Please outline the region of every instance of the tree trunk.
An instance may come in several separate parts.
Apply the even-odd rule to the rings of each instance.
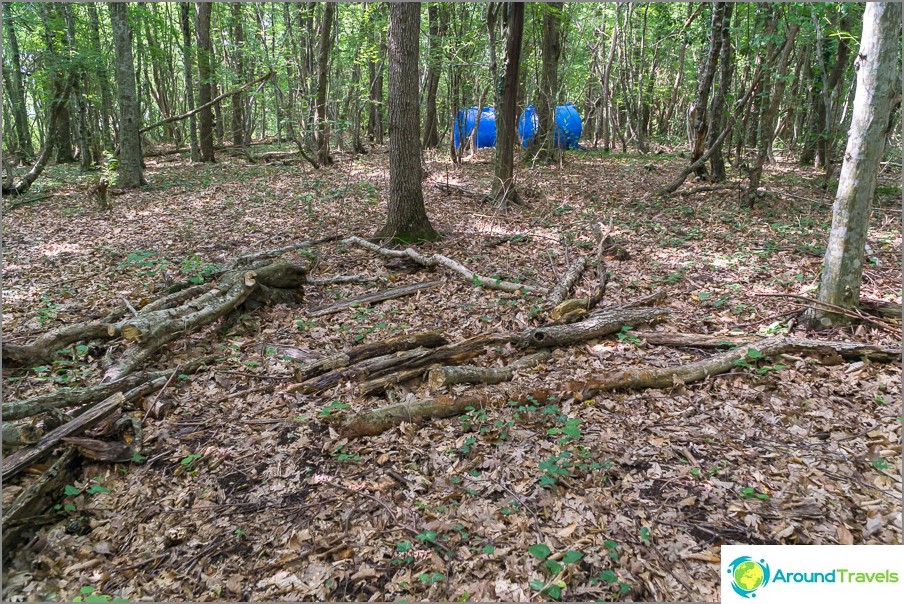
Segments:
[[[562,10],[564,2],[550,2],[538,5],[543,14],[541,53],[541,76],[539,92],[540,101],[538,107],[538,128],[527,152],[527,157],[545,163],[553,160],[556,154],[555,135],[556,122],[555,117],[558,89],[557,69],[561,50],[561,32]]]
[[[331,32],[332,24],[336,11],[336,2],[323,2],[324,8],[319,30],[320,43],[317,64],[317,85],[315,109],[315,119],[318,129],[317,140],[318,160],[321,165],[327,165],[333,162],[329,153],[330,126],[327,111],[327,94],[330,54],[332,47],[332,37]]]
[[[235,46],[235,68],[237,80],[239,84],[244,82],[244,46],[245,42],[242,20],[242,2],[235,2],[230,4],[233,20],[233,39]],[[232,117],[231,124],[233,146],[242,147],[244,143],[245,120],[244,113],[245,97],[243,93],[238,93],[232,97]]]
[[[8,92],[13,109],[15,128],[17,153],[22,163],[33,161],[35,154],[30,132],[25,97],[25,91],[23,83],[20,53],[10,4],[2,3],[2,14],[9,47],[8,52],[3,53],[10,57],[12,72],[11,85]]]
[[[764,94],[760,97],[765,106],[762,110],[762,114],[758,122],[758,132],[757,155],[750,170],[747,194],[747,207],[752,207],[758,195],[758,190],[764,164],[769,155],[774,138],[776,115],[786,87],[786,76],[793,43],[799,30],[799,25],[795,23],[790,26],[776,71],[774,86],[770,93],[768,85],[764,87]]]
[[[139,128],[139,109],[136,91],[135,76],[132,49],[132,30],[129,20],[129,7],[128,3],[110,2],[109,6],[116,57],[115,73],[120,107],[119,145],[120,145],[118,186],[124,188],[137,187],[145,183],[142,173],[142,161]]]
[[[377,52],[368,65],[369,73],[369,107],[367,131],[370,141],[378,145],[382,145],[384,141],[383,134],[384,130],[383,121],[383,73],[386,54],[386,46],[382,32],[375,31],[377,26],[376,19],[376,8],[374,12],[370,13],[371,19],[369,23],[373,37],[372,42]]]
[[[389,204],[386,224],[376,235],[381,238],[407,242],[421,240],[435,240],[440,236],[433,228],[426,213],[423,199],[421,153],[419,131],[418,70],[420,20],[420,3],[391,3],[389,27],[389,123],[390,132],[389,151],[390,171]]]
[[[501,103],[497,103],[496,121],[497,125],[497,140],[494,165],[494,178],[491,190],[487,197],[488,202],[501,207],[521,203],[520,196],[514,187],[513,172],[514,150],[516,134],[516,100],[519,76],[524,20],[524,4],[511,2],[507,4],[508,16],[508,30],[504,71],[502,78]]]
[[[100,83],[101,95],[101,125],[100,140],[103,148],[112,148],[111,134],[112,98],[110,94],[108,82],[108,75],[105,61],[100,58],[97,62],[97,77]],[[100,32],[100,21],[95,3],[86,3],[89,17],[91,36],[90,36],[92,52],[98,57],[102,56]]]
[[[725,10],[720,33],[721,39],[719,59],[720,67],[715,93],[710,105],[707,147],[713,147],[717,138],[723,127],[723,115],[727,96],[730,90],[732,74],[734,67],[734,55],[731,40],[730,28],[734,3],[725,3]],[[725,160],[722,154],[722,143],[718,143],[710,158],[711,172],[711,180],[721,182],[726,180]]]
[[[193,72],[194,63],[190,14],[193,9],[192,3],[184,2],[179,5],[183,44],[184,83],[186,92],[186,106],[188,113],[195,109],[194,95]],[[196,116],[193,114],[189,116],[190,157],[192,162],[197,162],[201,159],[198,140],[198,132]]]
[[[698,81],[695,100],[689,111],[688,120],[691,126],[691,163],[696,161],[704,154],[706,138],[709,122],[707,118],[707,109],[723,38],[722,32],[727,2],[716,2],[713,7],[709,43],[706,62],[702,66]],[[706,177],[706,165],[701,165],[696,172],[699,177]]]
[[[846,308],[853,308],[859,300],[865,244],[869,223],[870,207],[875,190],[879,166],[884,150],[888,125],[898,80],[897,48],[901,29],[901,5],[893,2],[866,3],[861,44],[858,52],[857,83],[850,131],[833,211],[833,221],[824,260],[818,299],[823,302]],[[841,321],[843,317],[827,312],[814,309],[807,313],[811,323],[826,325]]]
[[[83,67],[77,64],[73,66],[76,74],[73,84],[74,99],[77,116],[76,130],[79,152],[80,171],[84,173],[91,169],[93,162],[91,143],[87,125],[88,109],[85,97],[82,90],[83,83],[87,81],[87,75]],[[66,24],[66,36],[70,57],[78,53],[78,43],[76,39],[74,19],[70,5],[62,4],[60,8]]]
[[[199,86],[198,103],[203,106],[212,100],[211,63],[212,52],[210,34],[212,3],[208,2],[197,2],[197,14],[196,31],[198,54]],[[200,162],[214,162],[214,136],[213,111],[210,106],[199,112],[199,130]]]
[[[428,8],[429,28],[427,72],[425,79],[426,96],[424,125],[423,130],[423,148],[437,148],[440,140],[437,123],[437,95],[442,63],[442,40],[445,35],[448,19],[448,6],[444,3],[431,3]]]

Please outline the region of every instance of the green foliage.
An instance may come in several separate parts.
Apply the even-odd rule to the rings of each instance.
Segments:
[[[318,412],[318,417],[322,418],[334,416],[338,412],[342,410],[350,407],[350,405],[346,403],[343,403],[338,400],[333,400],[330,404],[325,407]]]

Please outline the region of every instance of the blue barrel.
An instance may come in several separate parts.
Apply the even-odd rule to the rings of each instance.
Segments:
[[[568,149],[576,149],[582,133],[582,121],[573,103],[567,103],[556,108],[555,117],[556,124],[555,135],[555,143],[559,148]],[[539,119],[534,105],[529,105],[521,115],[518,122],[518,131],[522,142],[522,146],[527,147],[535,135],[539,125]]]
[[[494,109],[486,106],[480,113],[480,121],[475,143],[478,148],[495,147],[496,143],[496,121]],[[453,125],[453,140],[456,148],[460,147],[462,134],[466,140],[473,131],[477,117],[478,107],[471,107],[467,109],[460,109]],[[464,123],[464,133],[459,126]]]

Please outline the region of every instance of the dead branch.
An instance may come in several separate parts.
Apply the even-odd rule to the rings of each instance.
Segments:
[[[595,314],[580,322],[564,325],[547,326],[528,330],[519,337],[519,343],[522,347],[543,348],[565,346],[617,332],[626,325],[635,325],[652,322],[665,316],[671,312],[667,307],[654,307],[637,309],[623,308],[606,309]]]
[[[320,317],[336,313],[351,307],[394,299],[415,294],[423,290],[430,289],[442,285],[443,281],[427,281],[398,287],[354,297],[329,305],[318,308],[308,312],[308,316],[313,317]]]
[[[296,371],[295,376],[297,382],[303,382],[329,371],[343,368],[363,360],[420,347],[427,348],[433,348],[447,344],[446,338],[436,332],[420,332],[394,337],[386,340],[357,346],[347,351],[327,356],[316,360],[303,366]]]
[[[713,348],[719,348],[739,346],[756,342],[759,338],[748,336],[718,336],[680,333],[635,331],[631,331],[632,335],[644,340],[649,344],[659,346]]]
[[[149,131],[165,124],[186,119],[219,102],[223,99],[235,95],[252,86],[268,79],[273,75],[271,71],[260,77],[237,88],[222,94],[210,101],[183,114],[164,119],[144,127],[139,130],[140,134]]]
[[[15,424],[4,421],[2,424],[2,448],[4,452],[10,449],[33,444],[39,441],[43,434],[43,430],[38,426],[27,424]]]
[[[602,231],[601,224],[594,227],[594,235],[597,240],[596,254],[597,274],[597,279],[598,283],[591,295],[588,302],[587,309],[589,312],[593,309],[601,302],[605,295],[606,288],[608,281],[607,264],[605,260],[605,251],[610,243],[609,236],[612,229],[613,220],[611,216],[606,231]]]
[[[427,267],[441,265],[459,274],[467,281],[477,286],[515,293],[521,291],[535,294],[544,295],[549,293],[548,288],[504,281],[500,279],[484,276],[473,272],[458,262],[440,254],[434,254],[430,256],[423,256],[411,247],[401,250],[393,250],[385,248],[356,236],[352,236],[343,240],[343,243],[356,245],[368,250],[385,256],[398,258],[407,257],[421,265]]]
[[[318,393],[328,389],[344,381],[352,379],[364,379],[380,371],[384,371],[404,366],[406,362],[426,357],[431,351],[423,346],[412,349],[367,359],[350,366],[334,370],[289,387],[288,391],[293,392],[297,391],[306,394]]]
[[[534,367],[549,358],[549,351],[541,351],[521,358],[504,367],[483,367],[471,365],[443,366],[430,370],[428,380],[430,386],[436,388],[458,384],[496,384],[513,380],[516,371]]]
[[[575,285],[585,270],[587,263],[586,257],[580,256],[568,268],[562,278],[553,289],[546,301],[546,307],[555,307],[562,303],[574,288]]]
[[[415,368],[401,370],[391,374],[376,378],[371,379],[361,383],[358,388],[358,392],[362,395],[367,395],[374,394],[385,391],[388,387],[400,384],[412,379],[421,378],[425,372],[429,370],[429,367],[417,367]]]
[[[404,422],[430,418],[444,418],[459,415],[471,408],[488,408],[502,405],[509,401],[539,401],[556,400],[565,395],[587,400],[604,391],[626,389],[665,388],[697,381],[729,371],[740,362],[751,362],[787,353],[806,352],[824,355],[828,353],[849,360],[863,358],[878,362],[898,362],[902,348],[895,346],[886,347],[856,342],[836,342],[780,337],[772,337],[693,363],[668,368],[641,369],[619,372],[600,380],[591,380],[566,384],[555,390],[544,388],[506,390],[459,397],[438,396],[431,399],[400,403],[353,415],[342,424],[339,431],[346,437],[376,435]]]
[[[118,336],[116,325],[102,321],[90,321],[61,327],[43,334],[31,343],[22,345],[4,343],[2,349],[2,358],[4,362],[17,365],[34,365],[53,357],[57,351],[79,341],[98,340],[107,340]]]
[[[77,418],[53,430],[45,435],[33,446],[22,449],[3,459],[2,464],[2,480],[7,481],[23,469],[37,462],[52,450],[64,437],[71,436],[92,427],[119,408],[126,401],[126,397],[121,393],[117,393],[102,401]]]
[[[4,506],[2,521],[2,545],[5,559],[26,536],[39,524],[34,517],[40,510],[45,510],[51,506],[65,484],[70,482],[70,476],[74,470],[75,452],[72,448],[67,448],[47,470],[27,487],[9,506]]]
[[[3,402],[2,413],[5,420],[15,420],[66,407],[75,407],[94,402],[112,395],[138,386],[143,383],[172,375],[175,370],[188,375],[207,363],[212,363],[218,356],[210,355],[181,364],[177,368],[157,371],[147,371],[135,373],[115,381],[84,388],[62,388],[54,392],[19,401]]]

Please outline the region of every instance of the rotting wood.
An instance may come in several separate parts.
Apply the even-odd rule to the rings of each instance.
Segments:
[[[565,384],[556,390],[545,388],[518,388],[457,397],[443,396],[391,405],[356,414],[345,420],[339,428],[341,434],[346,437],[356,437],[376,435],[402,423],[421,419],[450,417],[462,414],[469,408],[487,408],[500,406],[510,401],[529,401],[535,404],[566,397],[587,400],[602,392],[621,389],[666,388],[681,384],[686,384],[730,371],[741,361],[753,362],[782,354],[801,352],[824,354],[828,352],[847,360],[864,358],[877,362],[897,362],[901,356],[901,348],[896,346],[883,346],[854,342],[823,341],[776,336],[768,338],[689,364],[662,368],[633,370],[617,372],[603,379],[593,379]],[[753,349],[758,353],[756,360],[749,355]]]
[[[22,449],[3,459],[2,464],[2,481],[7,481],[25,468],[39,461],[60,443],[62,438],[74,435],[93,426],[115,411],[126,401],[126,397],[121,393],[116,393],[93,406],[90,410],[73,420],[57,428],[46,434],[33,446]]]
[[[447,344],[447,339],[438,332],[419,332],[397,336],[381,341],[361,345],[344,352],[329,355],[313,361],[299,368],[295,373],[296,381],[303,382],[327,372],[345,367],[366,359],[382,356],[419,347],[428,348],[434,348]]]
[[[543,351],[525,356],[503,367],[483,367],[471,365],[443,366],[430,370],[428,380],[430,386],[436,388],[458,384],[496,384],[513,380],[516,371],[534,367],[548,359],[551,354],[547,351]]]
[[[437,280],[417,283],[398,287],[371,293],[358,296],[312,310],[307,313],[309,317],[318,317],[325,316],[336,313],[354,306],[385,301],[415,294],[421,291],[434,288],[443,284],[443,281]]]
[[[117,336],[117,328],[115,324],[102,321],[90,321],[64,326],[45,333],[40,336],[30,343],[22,345],[12,344],[4,342],[2,348],[2,358],[4,362],[17,365],[33,365],[53,357],[56,351],[79,341],[98,340],[107,340]]]
[[[546,301],[546,307],[555,307],[562,303],[569,294],[574,288],[576,283],[583,273],[587,265],[587,261],[586,257],[580,256],[569,266],[562,278],[553,289]]]
[[[752,336],[725,336],[664,332],[630,331],[631,335],[646,341],[649,345],[679,347],[720,348],[739,346],[756,342],[762,339]]]
[[[902,305],[900,304],[879,300],[861,299],[859,307],[862,311],[877,315],[887,319],[893,319],[901,321],[902,317]]]
[[[453,361],[460,362],[474,357],[484,353],[487,348],[499,346],[515,342],[518,336],[514,334],[482,334],[465,340],[436,348],[424,356],[407,360],[403,363],[396,367],[390,367],[376,371],[371,374],[372,378],[380,377],[395,371],[411,369],[422,367],[438,363]]]
[[[570,345],[582,341],[607,335],[618,331],[626,325],[634,326],[640,324],[649,323],[662,318],[670,313],[670,309],[666,307],[655,307],[651,308],[621,308],[607,309],[590,316],[582,321],[565,325],[546,326],[528,330],[519,337],[519,344],[524,347],[544,348]]]
[[[371,379],[361,383],[358,387],[359,394],[364,395],[376,394],[384,391],[391,386],[401,384],[409,380],[422,377],[424,373],[431,369],[428,367],[417,367],[415,368],[401,370],[391,374]]]
[[[597,284],[590,296],[587,307],[588,311],[593,310],[602,300],[605,296],[609,275],[607,271],[607,264],[605,260],[605,252],[611,244],[610,235],[612,229],[613,221],[611,216],[609,222],[604,232],[601,224],[595,226],[594,231],[594,235],[597,240],[596,255]]]
[[[343,240],[343,243],[351,244],[388,257],[408,257],[424,267],[443,266],[457,273],[467,281],[477,286],[509,292],[525,292],[534,294],[545,295],[549,293],[548,288],[518,283],[514,283],[491,277],[484,276],[473,272],[458,262],[440,254],[434,254],[426,257],[410,247],[403,250],[396,250],[388,249],[356,236],[352,236]]]
[[[113,463],[121,463],[126,462],[132,459],[133,453],[132,449],[124,443],[103,441],[102,440],[78,437],[68,437],[61,439],[65,444],[76,447],[80,455],[85,458],[94,461]]]
[[[4,421],[2,424],[2,448],[4,452],[13,448],[34,444],[39,441],[43,434],[42,429],[38,426],[27,424],[15,424]]]
[[[413,349],[366,359],[350,366],[337,369],[293,385],[288,388],[289,392],[300,392],[304,394],[311,394],[324,391],[344,381],[352,379],[365,379],[377,372],[391,369],[402,366],[407,362],[425,357],[431,352],[429,348],[419,347]]]
[[[876,362],[893,362],[900,359],[901,347],[885,347],[860,343],[823,341],[775,336],[685,365],[661,368],[648,368],[617,371],[600,380],[592,379],[570,386],[571,391],[580,391],[585,399],[603,391],[646,388],[665,388],[697,381],[729,371],[739,363],[795,352],[832,352],[845,359],[865,358]]]
[[[71,448],[66,448],[63,452],[45,472],[20,493],[10,505],[4,507],[2,521],[2,544],[5,561],[11,556],[16,546],[26,538],[29,532],[35,529],[34,516],[51,505],[64,485],[70,482],[76,459],[75,451]]]
[[[61,408],[81,406],[110,396],[117,392],[121,392],[138,386],[143,383],[170,376],[176,371],[187,374],[192,373],[203,365],[214,362],[219,356],[209,355],[179,365],[175,368],[156,371],[147,371],[134,373],[114,382],[110,382],[82,388],[62,388],[53,392],[18,401],[3,402],[2,413],[5,420],[16,420]]]

